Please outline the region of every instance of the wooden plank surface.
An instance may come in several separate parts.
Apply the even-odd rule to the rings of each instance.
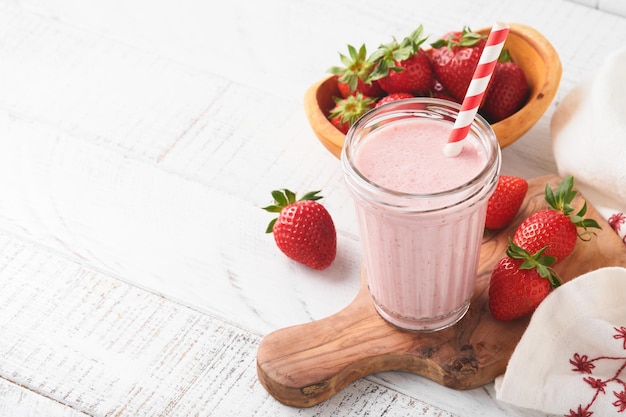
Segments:
[[[58,402],[39,393],[2,378],[0,378],[0,415],[4,416],[27,417],[38,417],[42,416],[53,417],[90,417],[90,415],[79,411],[67,405]]]
[[[259,337],[235,326],[126,283],[21,239],[0,232],[0,304],[3,310],[0,319],[0,394],[0,414],[10,416],[153,416],[273,416],[283,413],[291,415],[311,415],[309,411],[288,408],[273,400],[263,389],[257,380],[255,364]],[[352,384],[335,400],[321,405],[314,410],[315,415],[367,415],[395,408],[389,415],[402,415],[411,409],[425,416],[452,416],[440,409],[370,381],[362,380]]]

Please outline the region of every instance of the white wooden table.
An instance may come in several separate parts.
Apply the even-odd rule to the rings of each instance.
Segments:
[[[257,381],[255,363],[258,344],[264,334],[276,329],[329,316],[349,304],[358,290],[360,255],[351,199],[343,185],[339,163],[318,143],[305,118],[302,103],[304,91],[338,61],[347,44],[367,44],[371,49],[422,24],[433,36],[464,26],[485,27],[497,20],[530,24],[549,38],[559,53],[564,67],[560,90],[548,112],[528,134],[504,151],[503,172],[529,178],[558,171],[551,152],[549,129],[551,115],[567,91],[597,67],[609,47],[626,41],[626,18],[564,0],[502,1],[498,0],[358,1],[233,0],[218,4],[199,0],[157,1],[0,0],[0,416],[348,416],[543,416],[495,401],[493,384],[469,391],[454,391],[412,374],[385,372],[355,382],[330,400],[310,409],[289,408],[275,401]],[[284,186],[301,192],[321,188],[338,230],[338,258],[328,270],[315,273],[284,258],[264,230],[271,216],[259,208],[271,201],[270,191]]]

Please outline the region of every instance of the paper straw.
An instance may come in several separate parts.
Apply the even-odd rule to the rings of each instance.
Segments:
[[[463,147],[462,141],[466,138],[470,130],[471,125],[476,115],[500,54],[509,31],[509,26],[503,23],[496,22],[492,28],[480,57],[475,71],[463,101],[452,131],[444,150],[445,155],[451,157],[457,156],[461,151]]]

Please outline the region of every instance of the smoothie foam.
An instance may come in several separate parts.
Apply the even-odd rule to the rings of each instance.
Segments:
[[[453,189],[475,178],[485,167],[485,157],[476,146],[476,141],[465,140],[462,152],[457,157],[446,157],[443,152],[445,141],[452,130],[453,124],[427,119],[406,119],[387,126],[369,135],[359,148],[355,156],[355,165],[362,175],[380,186],[399,192],[414,194],[431,194]]]

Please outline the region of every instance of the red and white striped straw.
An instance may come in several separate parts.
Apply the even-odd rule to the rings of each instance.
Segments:
[[[509,31],[509,26],[503,23],[496,22],[492,28],[480,57],[475,71],[463,101],[452,131],[444,150],[445,155],[452,157],[457,156],[461,151],[463,146],[462,142],[467,136],[470,130],[471,125],[476,115],[491,77]]]

